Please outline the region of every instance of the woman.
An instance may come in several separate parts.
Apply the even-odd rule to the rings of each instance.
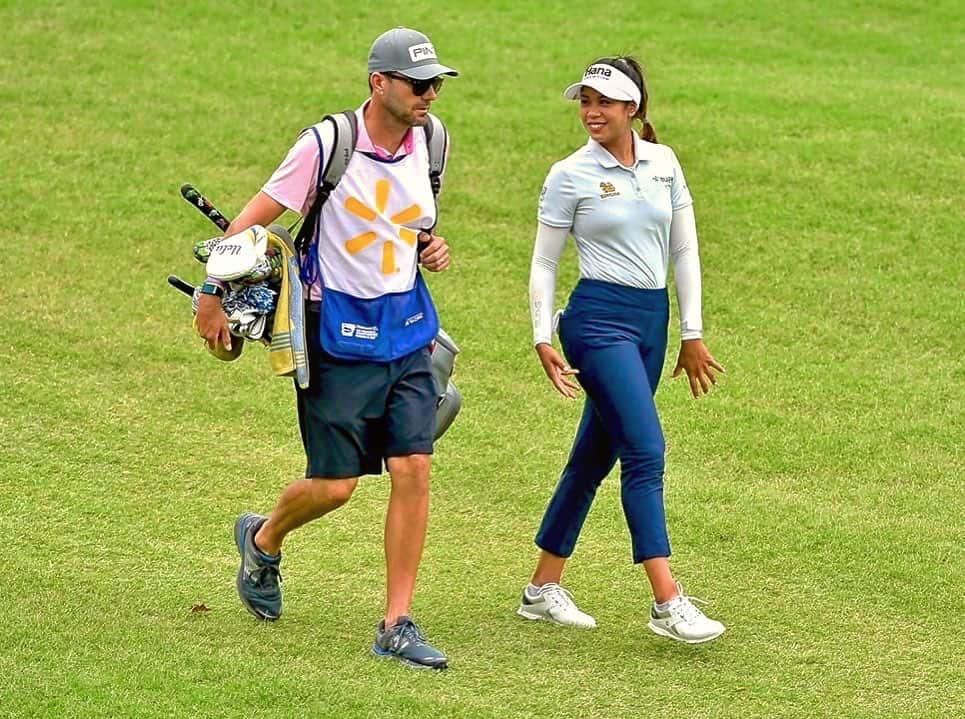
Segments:
[[[673,257],[681,326],[681,346],[673,377],[686,371],[694,397],[708,392],[723,369],[702,342],[700,270],[692,200],[677,158],[671,148],[659,144],[646,115],[648,97],[642,70],[632,57],[619,57],[596,60],[563,96],[580,102],[580,118],[590,137],[586,145],[552,167],[541,194],[529,289],[536,352],[553,386],[566,397],[576,397],[573,375],[586,392],[584,411],[570,456],[535,539],[541,554],[518,611],[521,616],[570,626],[595,627],[595,619],[579,610],[560,581],[598,486],[619,458],[621,466],[622,503],[631,534],[634,563],[642,563],[654,594],[648,627],[657,634],[687,643],[708,642],[724,633],[724,625],[705,616],[682,591],[669,568],[670,551],[663,504],[664,441],[654,401],[666,350],[669,309],[666,282],[668,260]],[[557,265],[569,233],[576,239],[581,278],[559,320],[558,335],[569,365],[551,345],[552,315]],[[633,133],[632,121],[642,120],[640,138]]]

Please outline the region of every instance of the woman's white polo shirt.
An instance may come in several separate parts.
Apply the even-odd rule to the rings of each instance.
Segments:
[[[669,260],[670,229],[672,213],[693,204],[678,158],[670,147],[645,141],[634,135],[635,162],[632,167],[623,166],[600,144],[592,140],[568,157],[554,164],[548,175],[540,196],[538,211],[538,221],[550,227],[569,229],[576,241],[582,277],[642,288],[657,289],[665,287]]]

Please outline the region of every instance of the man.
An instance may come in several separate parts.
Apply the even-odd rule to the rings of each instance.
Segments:
[[[246,512],[236,521],[235,540],[242,558],[236,584],[242,602],[255,617],[270,621],[280,618],[282,606],[279,569],[282,541],[290,531],[347,503],[361,475],[381,473],[383,461],[392,479],[384,536],[387,581],[385,615],[377,627],[373,653],[423,668],[444,669],[448,658],[427,642],[409,613],[425,537],[436,398],[431,375],[428,345],[438,329],[438,318],[416,264],[437,273],[450,264],[447,242],[432,232],[436,219],[435,199],[430,186],[426,137],[422,129],[445,76],[459,73],[439,63],[433,46],[425,34],[399,27],[377,37],[368,58],[370,98],[356,111],[358,139],[345,173],[321,209],[302,268],[307,294],[306,328],[311,376],[309,388],[296,390],[300,430],[307,457],[306,477],[287,486],[269,517]],[[226,231],[226,237],[256,224],[267,226],[288,209],[307,215],[315,199],[321,163],[330,156],[335,143],[332,122],[321,122],[302,133],[284,161]],[[197,315],[199,332],[212,347],[231,341],[218,295],[202,296]]]

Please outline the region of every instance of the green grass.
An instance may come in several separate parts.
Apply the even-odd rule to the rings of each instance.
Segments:
[[[533,717],[954,717],[965,704],[963,427],[965,279],[961,242],[965,134],[965,13],[956,2],[646,3],[409,3],[390,8],[362,2],[163,3],[0,2],[6,41],[0,60],[0,163],[7,275],[1,286],[0,543],[6,550],[0,585],[5,618],[0,636],[0,715],[16,717]],[[220,365],[204,353],[190,328],[186,302],[163,283],[171,270],[196,280],[190,245],[213,232],[177,195],[179,184],[192,180],[228,212],[236,212],[275,167],[302,126],[363,99],[367,47],[379,32],[398,23],[422,28],[463,77],[448,83],[437,107],[455,140],[440,226],[454,248],[454,269],[429,279],[446,327],[462,347],[456,375],[466,406],[436,454],[431,526],[415,609],[424,627],[452,657],[451,671],[429,676],[370,659],[367,650],[382,601],[381,527],[388,480],[367,478],[349,506],[289,537],[285,563],[286,617],[274,626],[257,625],[235,599],[231,523],[242,509],[265,510],[304,466],[289,382],[271,378],[264,351],[253,347],[234,365]],[[678,647],[646,631],[647,590],[641,571],[631,565],[616,475],[603,486],[566,580],[601,625],[596,632],[568,632],[518,621],[512,610],[534,562],[533,534],[568,449],[580,408],[553,395],[529,346],[526,289],[537,193],[549,165],[585,141],[573,108],[559,92],[597,55],[635,52],[647,65],[658,133],[677,150],[698,204],[708,345],[729,371],[719,391],[698,403],[668,377],[658,396],[668,442],[667,502],[676,572],[730,629],[722,640],[701,648]],[[570,251],[560,283],[560,303],[578,274]]]

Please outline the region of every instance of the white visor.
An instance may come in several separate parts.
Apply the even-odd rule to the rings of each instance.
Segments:
[[[564,92],[564,98],[571,100],[579,99],[581,87],[589,87],[614,100],[635,102],[639,107],[641,99],[641,94],[640,90],[630,77],[611,65],[603,64],[595,64],[586,69],[582,81],[569,85]]]

